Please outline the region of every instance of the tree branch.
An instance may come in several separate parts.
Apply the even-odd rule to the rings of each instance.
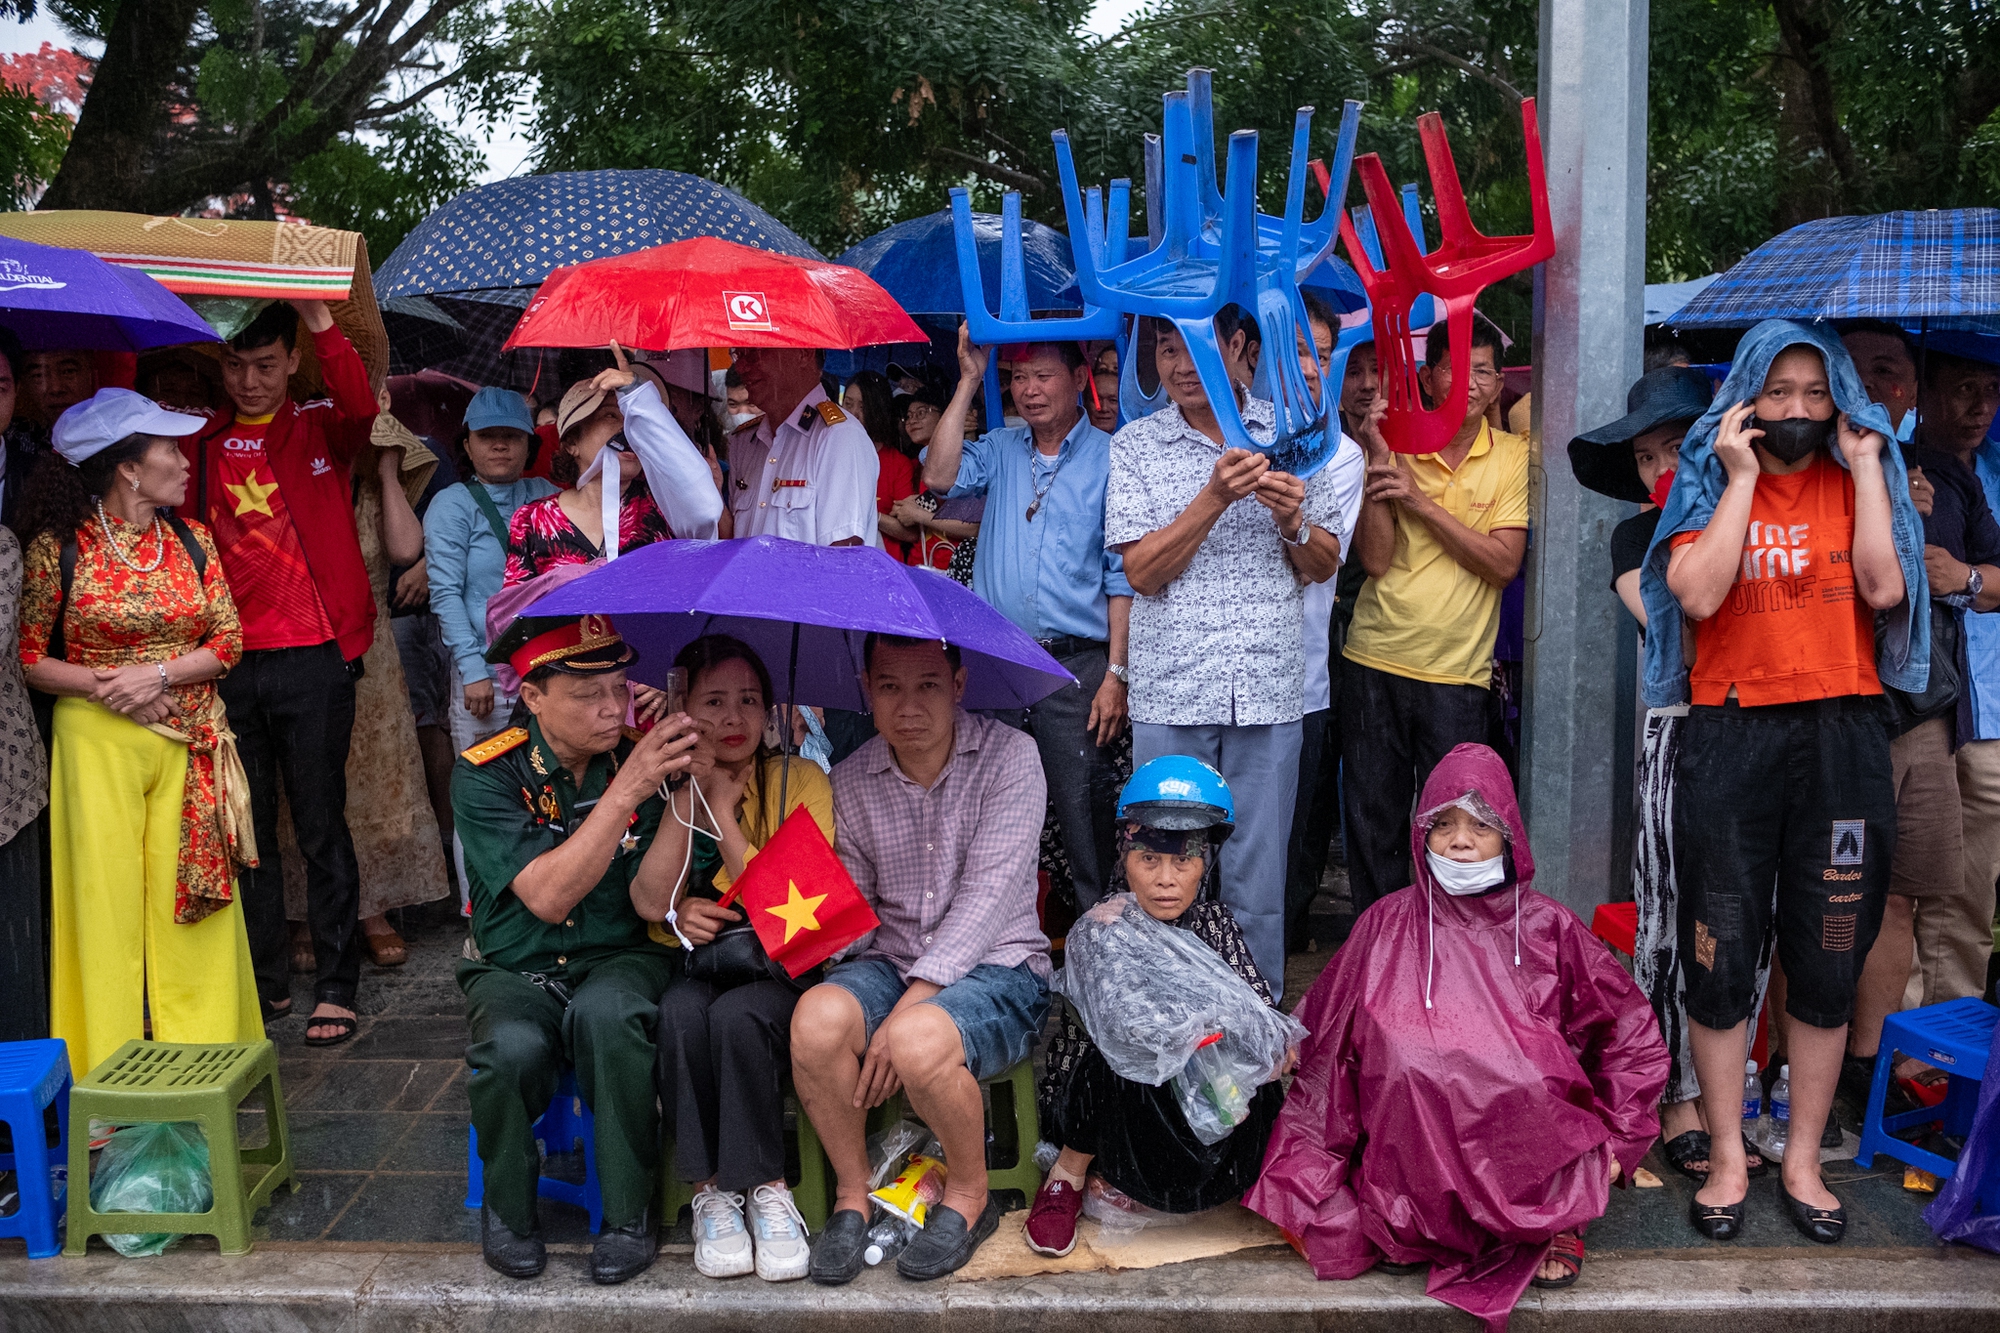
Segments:
[[[1046,193],[1049,188],[1046,181],[1035,175],[999,165],[960,150],[942,146],[931,148],[931,154],[963,165],[975,174],[1025,192]]]
[[[421,102],[431,94],[462,81],[466,71],[462,68],[433,80],[415,92],[395,102],[367,108],[354,118],[357,125],[388,118],[400,114]]]
[[[1444,63],[1497,89],[1517,103],[1525,100],[1525,95],[1505,79],[1438,46],[1419,40],[1405,40],[1397,43],[1390,51],[1390,55],[1407,57],[1402,64],[1385,66],[1378,72],[1387,73],[1406,72],[1428,62]]]

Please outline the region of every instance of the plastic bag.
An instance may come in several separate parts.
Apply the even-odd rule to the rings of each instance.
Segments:
[[[207,1142],[200,1126],[192,1121],[134,1125],[116,1130],[101,1153],[90,1182],[91,1208],[100,1212],[169,1213],[199,1213],[208,1211],[214,1203]],[[104,1239],[124,1257],[160,1254],[182,1238],[176,1233],[107,1234]]]
[[[1144,1228],[1185,1226],[1195,1215],[1163,1212],[1140,1204],[1095,1173],[1087,1176],[1082,1213],[1100,1223],[1099,1235],[1091,1240],[1094,1247],[1101,1249],[1129,1244]]]
[[[910,1154],[917,1153],[942,1158],[942,1148],[929,1129],[918,1122],[904,1119],[867,1139],[870,1168],[870,1190],[879,1189],[901,1172]]]
[[[1112,1070],[1122,1078],[1157,1087],[1182,1074],[1200,1050],[1201,1064],[1177,1082],[1176,1091],[1191,1128],[1203,1143],[1219,1143],[1243,1117],[1216,1109],[1240,1098],[1246,1111],[1250,1093],[1275,1078],[1308,1034],[1302,1025],[1269,1005],[1209,946],[1193,934],[1148,916],[1129,892],[1101,901],[1071,927],[1065,948],[1066,965],[1055,977],[1054,988],[1068,1000]]]

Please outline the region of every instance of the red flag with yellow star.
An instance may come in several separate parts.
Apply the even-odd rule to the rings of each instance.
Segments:
[[[750,861],[722,900],[725,907],[739,899],[768,955],[796,978],[879,926],[879,920],[845,870],[808,810],[801,805],[785,820],[778,831]]]

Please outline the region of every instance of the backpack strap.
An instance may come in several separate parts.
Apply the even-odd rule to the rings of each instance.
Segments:
[[[166,521],[179,539],[196,570],[198,582],[205,584],[207,557],[206,552],[193,533],[187,521],[176,514],[165,514]]]
[[[48,656],[65,661],[66,646],[64,635],[64,619],[73,584],[78,557],[78,546],[73,533],[60,546],[59,557],[60,598],[55,609],[49,639]]]
[[[463,484],[483,514],[494,536],[504,551],[508,548],[509,540],[508,526],[487,489],[477,478],[471,478]]]

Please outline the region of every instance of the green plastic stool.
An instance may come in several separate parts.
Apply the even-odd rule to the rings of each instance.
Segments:
[[[296,1184],[273,1044],[267,1040],[241,1044],[185,1045],[134,1040],[127,1043],[74,1086],[70,1100],[69,1198],[65,1255],[84,1255],[90,1235],[136,1232],[214,1235],[224,1255],[240,1255],[251,1251],[250,1220],[281,1184]],[[90,1206],[89,1126],[92,1119],[116,1125],[195,1122],[203,1128],[208,1148],[215,1197],[211,1209],[203,1213],[97,1213]],[[240,1147],[236,1119],[240,1104],[260,1095],[270,1134],[266,1147],[245,1150]],[[265,1168],[246,1191],[243,1168],[246,1164]]]
[[[800,1177],[793,1189],[794,1200],[808,1229],[816,1233],[823,1227],[831,1206],[830,1172],[825,1155],[811,1124],[796,1096],[787,1092],[784,1105],[795,1117]],[[695,1186],[678,1178],[673,1169],[674,1139],[663,1131],[661,1157],[660,1215],[669,1226],[673,1225],[682,1207],[691,1204]]]

